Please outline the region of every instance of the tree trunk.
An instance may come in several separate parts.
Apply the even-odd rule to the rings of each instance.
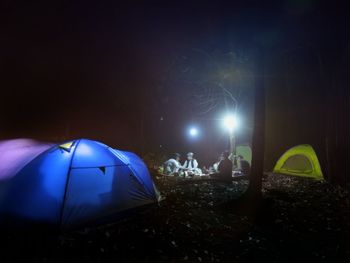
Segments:
[[[232,157],[231,159],[232,159],[234,166],[235,167],[237,167],[236,149],[236,141],[234,132],[232,132],[229,134],[230,146],[230,153]]]
[[[264,54],[262,49],[258,49],[255,66],[255,92],[254,127],[252,145],[252,163],[249,187],[243,196],[238,200],[231,202],[236,213],[244,215],[254,219],[260,207],[262,199],[262,179],[264,164],[264,155],[265,133],[265,99],[264,76]]]
[[[255,64],[256,65],[255,76],[255,93],[254,125],[252,145],[252,164],[250,178],[250,183],[246,194],[248,198],[256,200],[261,198],[262,180],[263,171],[264,167],[264,155],[265,133],[265,98],[264,75],[264,51],[260,48],[257,53],[257,56]]]
[[[144,124],[145,118],[144,111],[141,111],[140,122],[140,138],[141,152],[141,156],[144,156],[146,154],[145,151],[145,141]]]

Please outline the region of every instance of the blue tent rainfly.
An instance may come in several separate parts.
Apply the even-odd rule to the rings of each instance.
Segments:
[[[146,166],[138,156],[132,153],[117,150],[99,142],[86,139],[80,139],[53,146],[40,154],[22,168],[16,175],[0,181],[0,220],[4,222],[15,222],[24,223],[31,222],[56,226],[64,229],[101,221],[107,222],[132,209],[158,202],[158,193]]]

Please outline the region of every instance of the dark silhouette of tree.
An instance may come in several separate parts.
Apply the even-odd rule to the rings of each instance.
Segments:
[[[167,72],[167,85],[173,85],[182,88],[178,89],[184,94],[184,105],[190,105],[189,110],[193,119],[199,120],[218,119],[216,115],[218,110],[234,114],[240,111],[240,107],[249,99],[253,84],[253,80],[251,70],[251,62],[249,56],[245,54],[238,48],[231,46],[225,50],[214,49],[216,50],[208,50],[197,48],[193,48],[185,55],[177,56]],[[230,151],[234,151],[236,140],[235,136],[230,136]]]
[[[264,62],[265,56],[264,51],[262,47],[257,49],[255,59],[255,70],[254,97],[254,124],[253,128],[252,151],[252,163],[249,186],[245,196],[251,201],[257,203],[261,196],[262,182],[262,178],[264,170],[264,158],[265,136],[265,100],[264,71]]]

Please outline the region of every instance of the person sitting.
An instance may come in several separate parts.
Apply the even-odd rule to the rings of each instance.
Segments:
[[[222,155],[222,159],[219,164],[218,167],[218,172],[211,175],[211,177],[216,178],[224,179],[227,180],[231,180],[232,178],[232,173],[233,165],[232,161],[229,158],[230,154],[228,151],[224,151]]]
[[[180,161],[180,155],[179,153],[175,153],[172,158],[171,158],[164,163],[163,165],[164,169],[164,173],[167,175],[171,176],[178,175],[179,172],[182,167],[179,161]]]
[[[185,177],[190,176],[197,175],[201,175],[201,173],[202,173],[200,168],[198,168],[198,164],[197,160],[193,158],[194,154],[191,152],[190,151],[187,155],[187,159],[184,163],[182,167],[185,173]]]
[[[212,169],[214,173],[218,173],[219,169],[218,171],[218,167],[220,163],[223,159],[223,154],[219,154],[221,155],[219,156],[217,162],[214,163],[212,167]]]
[[[242,174],[243,175],[244,175],[248,176],[250,173],[250,165],[248,161],[244,159],[245,158],[241,155],[238,155],[238,162],[240,170]]]

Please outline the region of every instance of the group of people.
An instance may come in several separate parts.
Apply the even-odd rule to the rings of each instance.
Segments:
[[[184,163],[181,166],[180,160],[181,156],[179,153],[175,153],[170,159],[165,162],[163,166],[163,170],[166,175],[173,176],[182,176],[186,177],[208,175],[212,177],[224,179],[232,179],[233,171],[235,170],[239,173],[246,175],[248,175],[250,171],[250,165],[248,161],[244,160],[243,156],[239,155],[237,156],[237,160],[235,160],[236,166],[230,158],[230,154],[227,150],[220,155],[220,156],[217,162],[209,169],[203,168],[203,172],[198,166],[198,163],[194,156],[192,152],[187,153],[187,157]]]
[[[164,173],[167,175],[183,175],[186,177],[196,175],[201,175],[202,173],[201,169],[199,168],[198,167],[198,163],[196,159],[194,159],[194,155],[192,152],[188,152],[190,153],[187,153],[187,158],[185,162],[181,166],[180,160],[181,156],[179,153],[175,153],[172,158],[171,158],[164,163]]]

